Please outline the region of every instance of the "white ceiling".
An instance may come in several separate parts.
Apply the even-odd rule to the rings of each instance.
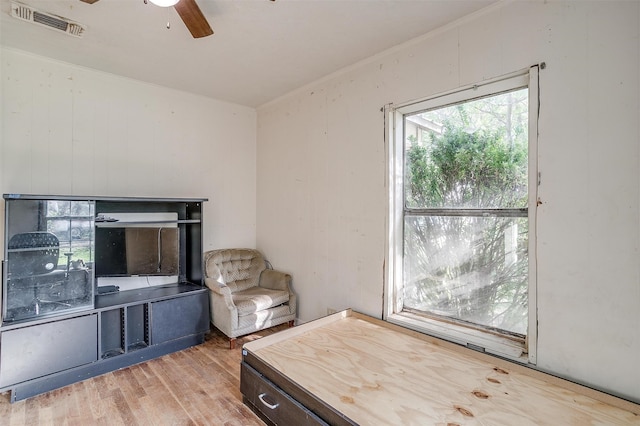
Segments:
[[[101,0],[92,5],[76,0],[22,0],[23,4],[76,21],[89,27],[82,38],[76,38],[10,17],[10,0],[1,0],[0,44],[70,63],[239,104],[256,107],[327,75],[391,47],[421,35],[489,5],[497,0],[276,0],[198,0],[198,4],[214,30],[215,35],[194,40],[173,8],[162,8],[136,0]],[[171,22],[171,30],[166,29],[167,20]]]

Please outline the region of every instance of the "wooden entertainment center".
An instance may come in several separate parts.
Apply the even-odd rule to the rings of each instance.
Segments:
[[[5,194],[5,242],[3,266],[2,321],[0,328],[0,391],[11,390],[11,403],[85,379],[202,343],[209,328],[209,299],[202,275],[202,206],[207,199],[52,196]]]

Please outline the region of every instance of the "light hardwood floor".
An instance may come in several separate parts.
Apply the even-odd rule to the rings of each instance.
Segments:
[[[241,426],[264,425],[242,402],[240,391],[240,370],[241,348],[244,343],[286,328],[286,324],[236,340],[236,349],[230,351],[228,339],[215,329],[207,336],[204,344],[84,381],[10,405],[8,392],[0,395],[0,425],[127,425],[208,425]]]

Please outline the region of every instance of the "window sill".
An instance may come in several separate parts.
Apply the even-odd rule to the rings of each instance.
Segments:
[[[406,312],[400,312],[388,316],[386,320],[390,322],[410,329],[484,352],[502,357],[523,364],[529,364],[529,360],[523,343],[514,341],[510,339],[450,323],[447,323]]]

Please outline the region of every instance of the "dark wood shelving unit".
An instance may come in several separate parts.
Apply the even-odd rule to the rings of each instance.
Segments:
[[[23,399],[85,379],[202,343],[209,328],[209,299],[202,272],[202,207],[205,199],[53,196],[5,194],[5,249],[3,265],[3,319],[0,328],[0,391],[11,390],[11,402]],[[60,245],[55,254],[60,257],[54,270],[24,270],[33,260],[16,257],[25,252],[52,251],[51,247],[9,248],[9,240],[16,234],[55,233],[51,221],[56,221],[55,226],[69,224],[59,235]],[[147,285],[101,294],[98,289],[103,281],[121,283],[142,279]],[[82,208],[91,210],[91,215],[57,214],[68,203],[82,203]],[[96,216],[117,216],[122,214],[142,218],[134,220],[95,221]],[[74,261],[75,270],[71,270],[73,250],[90,255],[87,262]],[[157,214],[175,219],[144,219]],[[151,238],[138,238],[157,232],[157,243]],[[51,282],[61,288],[53,294]],[[75,240],[82,241],[83,246],[74,247]],[[47,300],[37,298],[41,293],[49,296]],[[163,274],[162,268],[168,268],[170,275]],[[95,238],[99,228],[103,238]],[[65,291],[65,286],[71,286],[73,291]],[[84,281],[77,280],[80,273]]]

